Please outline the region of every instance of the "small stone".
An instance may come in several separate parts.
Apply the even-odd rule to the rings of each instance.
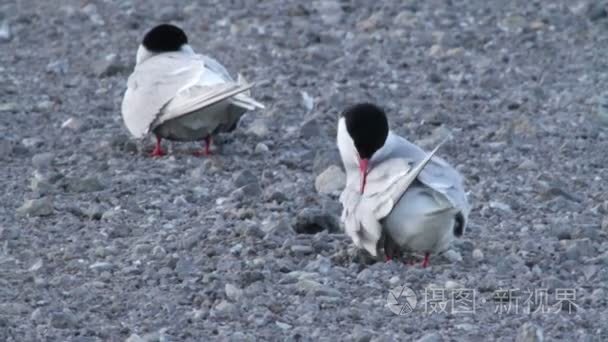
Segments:
[[[13,112],[18,110],[18,106],[16,103],[12,102],[7,102],[3,103],[0,103],[0,112]]]
[[[608,11],[607,7],[608,7],[606,3],[601,1],[591,1],[587,10],[587,15],[588,17],[591,21],[595,21],[606,18],[608,17]]]
[[[0,42],[7,42],[11,40],[11,31],[8,20],[5,19],[0,22]]]
[[[247,129],[247,131],[259,137],[264,137],[268,135],[269,131],[268,127],[264,119],[262,119],[258,118],[251,123]]]
[[[306,121],[300,126],[299,134],[301,138],[308,139],[318,138],[320,136],[321,132],[321,128],[317,120],[313,118]]]
[[[292,235],[295,233],[288,221],[285,219],[281,219],[274,225],[268,230],[264,238],[265,240],[278,238],[279,239]]]
[[[311,246],[299,245],[295,245],[290,247],[291,251],[297,254],[312,254],[314,251],[312,247]]]
[[[216,305],[213,309],[213,310],[216,315],[218,314],[221,316],[226,316],[226,317],[234,315],[237,311],[237,307],[233,304],[225,300],[222,300],[221,302]]]
[[[462,287],[458,282],[450,280],[447,280],[444,286],[445,289],[451,290],[455,289],[462,288]]]
[[[137,334],[132,334],[124,341],[127,342],[148,342],[145,340]]]
[[[184,16],[182,11],[180,11],[180,8],[176,6],[165,6],[159,10],[159,19],[164,22],[176,21],[180,21],[184,19]]]
[[[416,341],[419,342],[443,342],[443,337],[438,332],[434,332],[425,335]]]
[[[232,192],[231,196],[234,198],[240,198],[238,199],[257,197],[261,195],[262,194],[262,190],[259,184],[260,183],[252,183],[239,188]]]
[[[315,234],[325,230],[331,233],[336,233],[340,231],[339,221],[337,217],[321,210],[305,208],[297,215],[294,226],[295,231],[300,234]]]
[[[276,190],[277,191],[273,191],[268,197],[269,202],[270,201],[274,201],[280,204],[281,203],[286,202],[288,199],[286,195],[282,191]]]
[[[608,233],[608,215],[605,215],[601,223],[601,228],[603,231]]]
[[[453,263],[462,262],[463,259],[460,253],[452,249],[451,249],[444,252],[444,256],[451,262]]]
[[[4,139],[0,138],[0,158],[5,156],[9,156],[12,155],[14,148],[14,143],[8,139]]]
[[[344,13],[341,6],[340,2],[336,0],[324,0],[322,1],[314,1],[313,3],[315,8],[318,12],[322,21],[326,24],[332,27],[339,24]]]
[[[73,130],[78,132],[82,130],[84,126],[84,122],[82,122],[82,120],[75,118],[72,117],[62,123],[61,128]]]
[[[527,322],[520,328],[515,340],[517,342],[541,342],[544,340],[543,335],[543,329],[532,323]]]
[[[255,148],[254,151],[254,153],[259,154],[265,154],[269,152],[269,148],[266,144],[262,143],[258,143]]]
[[[114,267],[111,263],[107,262],[96,262],[92,264],[88,267],[92,270],[100,272],[112,270]]]
[[[493,209],[498,209],[507,212],[512,212],[512,211],[511,207],[507,204],[497,201],[490,201],[489,203],[489,207]]]
[[[54,106],[54,102],[49,100],[45,100],[38,102],[33,109],[39,112],[46,112],[50,111],[53,107]]]
[[[253,183],[257,183],[258,179],[256,175],[254,174],[249,170],[244,170],[236,173],[233,177],[233,183],[235,187],[239,188]]]
[[[236,302],[240,299],[242,298],[243,294],[244,291],[241,289],[232,284],[228,283],[225,286],[225,292],[227,297],[231,300]]]
[[[0,227],[0,240],[4,241],[7,240],[14,240],[19,238],[20,234],[20,230],[16,228],[12,227],[13,228],[5,227]]]
[[[318,193],[323,194],[329,194],[336,193],[340,191],[344,188],[346,181],[346,175],[339,166],[332,165],[315,178],[315,188]]]
[[[472,253],[472,257],[477,260],[483,260],[484,258],[484,254],[482,250],[480,249],[474,249]]]
[[[382,18],[382,13],[380,12],[376,12],[367,18],[361,21],[357,24],[357,28],[362,31],[371,31],[377,28],[378,24]]]
[[[365,282],[371,279],[372,279],[373,275],[371,270],[368,268],[364,269],[358,273],[356,278],[360,281]]]
[[[284,323],[280,321],[276,321],[275,323],[279,328],[283,330],[287,330],[292,329],[292,326],[290,324]]]
[[[36,137],[32,137],[34,138],[26,138],[21,141],[21,143],[24,147],[29,148],[38,148],[44,145],[44,140],[41,140],[43,139]]]
[[[518,166],[519,169],[524,170],[534,170],[538,169],[538,165],[533,161],[529,159],[525,158],[523,162]]]
[[[48,216],[52,214],[54,210],[53,204],[50,198],[44,197],[44,198],[28,200],[19,208],[17,210],[18,214],[24,215],[32,217],[37,216]]]
[[[314,108],[315,103],[314,102],[314,98],[311,96],[305,91],[301,91],[302,102],[303,106],[307,109],[308,112],[311,112]]]
[[[305,292],[309,292],[314,291],[322,287],[322,286],[319,282],[309,279],[301,279],[296,283],[296,287],[301,291]]]
[[[52,166],[55,156],[53,153],[49,152],[43,152],[45,153],[40,153],[33,156],[32,159],[32,163],[35,168],[40,169],[46,169]]]
[[[66,180],[66,189],[71,192],[83,193],[96,192],[103,190],[105,187],[97,177],[91,176],[90,177],[80,178],[71,178]]]
[[[313,174],[318,175],[333,165],[338,166],[342,165],[341,156],[340,158],[339,152],[335,149],[328,150],[322,150],[317,152],[314,158],[313,163]]]
[[[103,58],[94,62],[92,69],[95,76],[100,77],[108,77],[116,75],[120,73],[126,68],[120,63],[116,54],[109,54]]]
[[[53,61],[47,64],[46,68],[46,72],[49,73],[59,75],[63,75],[67,74],[69,70],[69,66],[68,61],[64,59],[60,59],[60,60]]]
[[[51,314],[50,323],[50,324],[53,328],[60,329],[67,329],[73,327],[76,323],[76,319],[73,314],[66,312],[57,312]]]
[[[30,317],[30,319],[33,323],[38,325],[44,323],[44,314],[41,308],[37,308],[31,313]]]

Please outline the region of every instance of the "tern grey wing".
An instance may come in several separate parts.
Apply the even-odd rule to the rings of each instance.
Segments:
[[[364,194],[360,194],[354,182],[350,182],[341,195],[340,200],[344,208],[342,218],[345,225],[345,231],[353,240],[356,246],[366,249],[372,256],[377,256],[377,243],[382,235],[382,220],[390,214],[396,204],[421,172],[428,164],[443,142],[432,151],[414,165],[411,160],[403,158],[394,158],[388,159],[377,165],[368,173],[366,185]]]
[[[460,173],[443,159],[435,155],[425,168],[419,173],[418,180],[425,185],[444,195],[454,208],[458,209],[462,213],[465,223],[470,211],[470,206],[464,188],[464,179]],[[401,137],[391,134],[387,140],[390,147],[383,158],[404,158],[410,160],[422,160],[426,154],[421,148]]]

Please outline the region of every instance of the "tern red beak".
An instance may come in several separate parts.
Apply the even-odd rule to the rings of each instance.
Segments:
[[[363,195],[366,182],[367,173],[368,169],[368,165],[369,159],[360,159],[359,161],[359,165],[361,176],[361,186],[360,191]]]

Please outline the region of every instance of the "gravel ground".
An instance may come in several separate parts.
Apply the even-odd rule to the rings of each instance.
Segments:
[[[188,2],[177,8],[168,0],[43,1],[22,0],[0,4],[0,262],[0,341],[201,341],[206,340],[419,341],[604,341],[608,339],[608,170],[608,104],[605,94],[608,84],[608,5],[604,0],[504,1],[469,0],[347,1],[247,0]],[[433,257],[427,270],[397,262],[371,263],[355,251],[338,226],[340,189],[326,183],[326,174],[341,175],[335,140],[336,119],[342,107],[366,99],[382,104],[389,113],[393,129],[428,149],[448,133],[454,137],[439,153],[465,174],[473,208],[469,229],[447,254]],[[247,114],[235,132],[217,138],[213,157],[201,158],[190,155],[199,144],[166,143],[171,155],[157,160],[147,156],[153,141],[131,141],[120,118],[120,101],[144,31],[164,20],[183,26],[196,50],[213,56],[258,85],[252,92],[268,109]],[[404,285],[417,293],[415,311],[396,315],[386,306],[389,290]],[[566,297],[574,306],[556,305]]]

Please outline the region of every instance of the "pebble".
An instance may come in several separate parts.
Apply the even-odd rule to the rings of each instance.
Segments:
[[[462,288],[462,287],[458,282],[450,280],[449,280],[445,282],[444,288],[449,290],[454,289]]]
[[[323,194],[331,194],[336,193],[340,191],[345,187],[346,181],[346,175],[339,166],[332,165],[316,177],[315,182],[315,188],[318,193]]]
[[[265,137],[268,135],[269,131],[268,125],[267,125],[265,120],[260,118],[259,118],[255,120],[248,126],[247,131],[259,137]]]
[[[13,240],[17,240],[20,236],[20,230],[14,227],[0,227],[0,241]]]
[[[418,342],[443,342],[444,340],[442,336],[437,332],[432,332],[434,333],[428,333],[416,341]]]
[[[91,68],[95,76],[103,78],[106,77],[110,77],[118,74],[122,72],[125,68],[119,61],[117,54],[109,54],[102,58],[95,61]]]
[[[344,14],[340,2],[336,0],[322,0],[318,1],[313,1],[314,6],[319,14],[322,21],[326,24],[334,27],[339,24]]]
[[[51,327],[58,329],[68,329],[74,327],[76,324],[76,319],[74,315],[68,312],[57,312],[51,313],[50,319],[50,323]]]
[[[290,247],[291,251],[297,254],[312,254],[314,251],[312,247],[311,246],[299,245],[294,245]]]
[[[484,254],[482,250],[480,249],[474,249],[472,253],[472,257],[477,260],[483,260],[484,258]]]
[[[17,213],[28,216],[32,217],[39,216],[48,216],[53,214],[54,208],[51,199],[47,197],[42,197],[44,198],[27,200],[22,206],[17,209]]]
[[[605,215],[602,220],[601,224],[601,228],[604,232],[608,233],[608,215]]]
[[[254,153],[259,154],[265,154],[269,152],[269,147],[265,144],[260,142],[260,143],[257,144],[254,150]]]
[[[314,139],[312,138],[318,139],[321,134],[321,127],[317,120],[313,118],[306,121],[300,126],[299,133],[300,137],[304,139]]]
[[[0,158],[5,157],[3,156],[8,156],[12,155],[14,147],[14,143],[11,141],[6,139],[0,138]]]
[[[7,42],[11,40],[11,31],[8,20],[7,19],[0,21],[0,42]]]
[[[341,167],[342,163],[339,153],[335,148],[330,150],[323,150],[317,151],[313,160],[313,174],[318,175],[333,165]]]
[[[236,302],[238,301],[242,298],[244,291],[233,284],[227,283],[225,286],[225,291],[227,298],[231,300]]]
[[[233,185],[237,188],[243,187],[243,186],[255,183],[258,183],[258,177],[249,170],[243,170],[238,172],[233,175]]]
[[[590,1],[587,11],[587,15],[590,20],[593,21],[597,21],[606,18],[608,18],[608,10],[607,5],[605,2],[601,1]]]
[[[71,117],[62,123],[61,128],[65,129],[69,129],[73,131],[80,132],[84,127],[84,123],[81,119]]]
[[[502,202],[496,201],[490,201],[489,203],[489,207],[493,209],[498,209],[505,212],[512,212],[512,210],[510,206],[509,205]]]
[[[49,62],[46,67],[46,72],[49,73],[59,75],[64,75],[68,73],[69,69],[69,64],[67,60],[65,59],[59,59],[61,60],[57,60]]]
[[[528,322],[521,326],[515,340],[517,342],[542,342],[544,338],[543,337],[543,329],[532,323]]]
[[[250,198],[259,197],[262,193],[262,189],[259,184],[258,182],[249,184],[237,189],[230,194],[234,198],[242,199],[246,198]]]
[[[287,330],[292,329],[292,325],[279,321],[276,321],[275,323],[279,328],[283,330]]]
[[[305,208],[297,214],[294,226],[295,231],[300,234],[315,234],[325,230],[331,233],[336,233],[340,231],[339,222],[337,217],[326,212],[316,209]]]
[[[21,142],[22,145],[27,148],[38,148],[43,146],[45,141],[40,138],[36,137],[31,137],[33,138],[24,138]]]
[[[51,152],[42,152],[44,153],[39,153],[34,155],[32,158],[32,163],[35,168],[40,169],[46,169],[50,168],[53,164],[55,157],[55,155]]]
[[[451,249],[444,252],[444,256],[451,262],[453,263],[457,263],[462,262],[463,258],[461,254],[458,252],[452,249]]]
[[[95,176],[87,176],[89,177],[77,178],[68,178],[65,183],[66,189],[70,192],[82,193],[97,192],[103,190],[105,187],[101,182],[99,178]]]
[[[311,96],[305,91],[301,91],[302,103],[302,104],[306,109],[309,113],[310,112],[314,109],[315,101],[314,103],[314,98]]]
[[[147,342],[144,339],[137,334],[132,334],[124,341],[127,342]]]

